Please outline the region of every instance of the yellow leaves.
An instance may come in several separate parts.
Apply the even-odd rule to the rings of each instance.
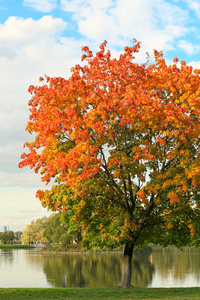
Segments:
[[[70,221],[72,222],[76,221],[76,215],[73,215]]]
[[[159,137],[155,139],[155,143],[160,143],[164,145],[166,144],[166,142],[163,138]]]
[[[83,209],[86,204],[86,201],[85,200],[81,200],[79,206],[80,204],[80,208]]]
[[[146,205],[148,205],[148,199],[145,191],[143,190],[145,189],[139,189],[141,190],[137,191],[137,194],[140,200]]]
[[[137,162],[136,163],[141,159],[146,160],[150,160],[154,161],[155,160],[155,156],[150,153],[149,148],[146,144],[145,146],[137,147],[139,146],[133,147],[133,154],[134,152],[133,158],[133,162]]]
[[[184,191],[185,193],[189,190],[188,189],[187,185],[180,185],[182,186],[178,187],[177,191],[179,192]]]
[[[85,231],[87,230],[83,231],[82,235],[84,236],[82,237],[87,236],[87,231]]]
[[[176,194],[178,193],[176,193],[172,191],[171,192],[170,191],[168,195],[170,199],[170,204],[172,204],[172,205],[176,203],[180,203],[180,200],[178,195]]]
[[[132,235],[131,237],[130,234],[131,230],[133,232],[137,229],[137,225],[132,221],[130,219],[127,215],[124,219],[124,223],[121,228],[120,232],[120,236],[119,237],[123,239],[126,238],[127,240],[127,237],[129,241],[132,241],[133,239]]]
[[[114,125],[118,123],[116,119],[112,119],[114,120],[111,120],[112,124]]]
[[[193,186],[197,186],[198,189],[200,185],[199,183],[200,181],[199,182],[200,174],[200,166],[193,166],[190,170],[186,170],[186,175],[187,173],[188,178],[192,179],[192,184]]]
[[[178,58],[176,56],[173,60],[174,63],[177,63],[178,62]]]
[[[57,210],[59,209],[62,204],[61,205],[61,201],[56,201],[54,205],[54,209]]]
[[[186,62],[185,61],[181,61],[180,63],[182,68],[184,68],[186,66]]]
[[[165,179],[165,174],[161,173],[158,173],[157,176],[157,178],[161,179]]]
[[[127,169],[130,164],[131,160],[124,152],[125,151],[117,151],[117,152],[112,154],[108,159],[108,167],[111,169],[113,169],[116,175],[116,177],[118,177],[122,171],[121,169],[121,172],[119,166],[122,166],[126,168]]]
[[[133,160],[134,162],[138,162],[142,157],[142,153],[138,152],[140,153],[137,153],[137,154],[133,156]]]
[[[171,180],[166,180],[163,184],[162,188],[165,189],[169,188],[172,184],[173,186],[173,181]]]
[[[105,129],[104,124],[104,122],[102,121],[100,121],[94,124],[93,125],[94,130],[99,134],[102,134]]]

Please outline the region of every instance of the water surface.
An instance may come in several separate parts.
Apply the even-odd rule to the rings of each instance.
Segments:
[[[122,254],[113,253],[95,254],[42,254],[35,250],[28,250],[21,249],[17,250],[0,250],[0,288],[13,287],[114,287],[120,285],[121,271]],[[133,255],[132,270],[132,285],[136,287],[191,287],[200,286],[200,250],[195,248],[186,248],[182,251],[172,248],[166,248],[164,249],[156,250],[151,253],[137,253]]]

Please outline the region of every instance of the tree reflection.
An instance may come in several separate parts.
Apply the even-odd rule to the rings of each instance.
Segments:
[[[146,287],[152,280],[153,274],[155,270],[153,263],[151,259],[152,254],[140,253],[138,253],[133,255],[133,264],[132,285],[135,287]]]
[[[0,263],[1,263],[8,264],[6,263],[12,264],[14,259],[14,255],[13,250],[9,249],[1,249],[0,252]]]
[[[121,268],[122,254],[113,253],[97,254],[47,254],[43,255],[32,251],[32,254],[26,251],[27,256],[26,257],[32,268],[40,268],[45,274],[48,282],[54,287],[113,287],[119,285],[121,278]],[[179,281],[184,280],[189,274],[193,274],[197,280],[200,278],[200,254],[199,249],[193,248],[184,248],[182,251],[175,248],[164,248],[150,254],[146,253],[136,253],[133,255],[132,278],[132,285],[136,287],[145,287],[150,286],[155,273],[164,282],[178,279]]]
[[[160,276],[164,278],[167,278],[169,274],[175,279],[183,280],[189,274],[193,273],[198,280],[200,277],[200,256],[199,249],[197,248],[192,248],[186,247],[181,250],[174,248],[165,248],[160,251],[156,251],[153,255],[153,259],[156,271],[159,272]]]
[[[69,254],[65,255],[59,254],[54,255],[50,254],[30,257],[30,262],[42,266],[43,270],[46,275],[47,281],[54,287],[113,287],[119,285],[121,277],[121,268],[122,254],[108,253],[103,254]],[[149,254],[133,254],[133,270],[132,285],[138,287],[144,287],[151,282],[154,269]]]
[[[69,254],[67,255],[49,256],[44,259],[43,269],[47,277],[48,282],[49,282],[55,287],[61,287],[65,286],[72,287],[94,287],[117,286],[120,279],[121,273],[121,255],[109,254],[84,254],[75,254],[71,255]]]

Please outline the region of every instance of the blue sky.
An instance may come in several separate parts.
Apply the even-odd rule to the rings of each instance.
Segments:
[[[146,52],[152,53],[153,49],[162,50],[169,65],[175,56],[196,68],[200,68],[200,1],[194,0],[76,0],[0,0],[0,225],[7,225],[12,230],[23,230],[34,218],[47,216],[51,213],[46,211],[35,197],[36,190],[46,187],[40,183],[40,177],[27,168],[19,169],[18,164],[20,160],[20,155],[23,151],[23,143],[30,138],[25,131],[26,124],[28,120],[29,114],[27,103],[30,97],[27,91],[29,86],[39,84],[38,78],[44,75],[70,77],[70,68],[81,61],[81,46],[87,45],[95,52],[100,44],[106,39],[113,56],[118,56],[125,46],[132,45],[133,37],[142,42],[141,52],[137,57],[138,64],[145,62]]]

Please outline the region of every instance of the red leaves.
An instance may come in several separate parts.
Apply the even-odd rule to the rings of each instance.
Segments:
[[[180,203],[180,200],[177,194],[178,193],[172,192],[170,192],[169,195],[170,200],[170,204],[179,203]]]
[[[178,62],[178,58],[176,56],[173,60],[174,63],[177,63]]]
[[[81,58],[81,61],[84,61],[87,57],[87,55],[83,54]]]
[[[89,47],[85,46],[83,48],[82,46],[82,51],[86,52],[87,54],[88,55],[84,54],[83,54],[81,59],[82,61],[86,59],[86,58],[90,58],[93,57],[92,51],[89,50]]]
[[[32,85],[30,85],[29,89],[28,87],[28,92],[31,94],[33,94],[34,90],[34,86]]]

